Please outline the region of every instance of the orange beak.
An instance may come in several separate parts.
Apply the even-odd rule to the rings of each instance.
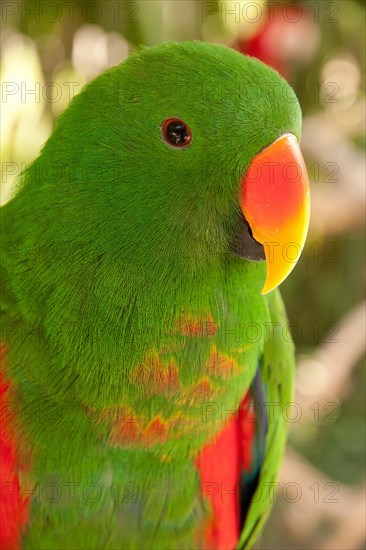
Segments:
[[[302,251],[307,235],[310,213],[310,200],[309,181],[304,160],[297,140],[293,134],[287,134],[282,136],[271,145],[256,156],[252,162],[242,182],[240,201],[241,208],[256,240],[264,246],[267,268],[267,275],[262,294],[266,294],[278,286],[289,274],[296,264]]]

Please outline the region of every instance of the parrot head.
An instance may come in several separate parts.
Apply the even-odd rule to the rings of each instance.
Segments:
[[[84,243],[90,235],[90,249],[99,254],[110,252],[115,259],[140,257],[152,272],[164,263],[177,273],[210,269],[232,254],[253,262],[263,262],[263,294],[280,284],[294,267],[304,245],[309,221],[309,182],[300,149],[301,113],[295,93],[280,75],[259,61],[222,46],[195,41],[187,43],[167,43],[151,48],[139,48],[124,63],[107,71],[84,88],[61,117],[53,134],[30,171],[36,173],[37,185],[27,208],[43,219],[42,234],[49,243],[60,239]]]

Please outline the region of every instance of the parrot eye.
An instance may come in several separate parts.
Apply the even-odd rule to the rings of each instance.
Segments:
[[[163,122],[162,129],[162,134],[165,142],[174,147],[187,147],[191,143],[192,137],[191,131],[189,127],[185,122],[180,119],[176,118],[168,118]]]

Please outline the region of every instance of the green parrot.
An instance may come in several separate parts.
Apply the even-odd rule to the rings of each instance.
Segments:
[[[274,70],[225,46],[193,41],[137,49],[121,65],[111,68],[87,85],[57,121],[55,130],[32,165],[23,174],[12,199],[2,208],[2,323],[1,388],[2,548],[53,549],[214,549],[251,548],[268,515],[286,438],[286,407],[293,399],[294,355],[278,285],[292,270],[304,245],[309,221],[309,183],[300,149],[301,111],[293,90]]]

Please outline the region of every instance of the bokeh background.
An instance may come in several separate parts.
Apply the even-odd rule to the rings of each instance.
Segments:
[[[1,132],[2,202],[6,201],[19,174],[35,157],[52,130],[55,119],[87,82],[108,67],[120,63],[137,45],[196,39],[222,43],[259,58],[277,69],[294,87],[302,107],[304,118],[302,146],[312,184],[312,219],[306,249],[295,270],[282,287],[297,351],[297,407],[289,409],[290,441],[281,474],[274,510],[257,548],[264,550],[287,549],[348,550],[365,548],[365,381],[363,367],[365,347],[364,258],[365,192],[365,7],[363,0],[319,1],[197,1],[193,0],[75,1],[2,1],[1,64]]]

